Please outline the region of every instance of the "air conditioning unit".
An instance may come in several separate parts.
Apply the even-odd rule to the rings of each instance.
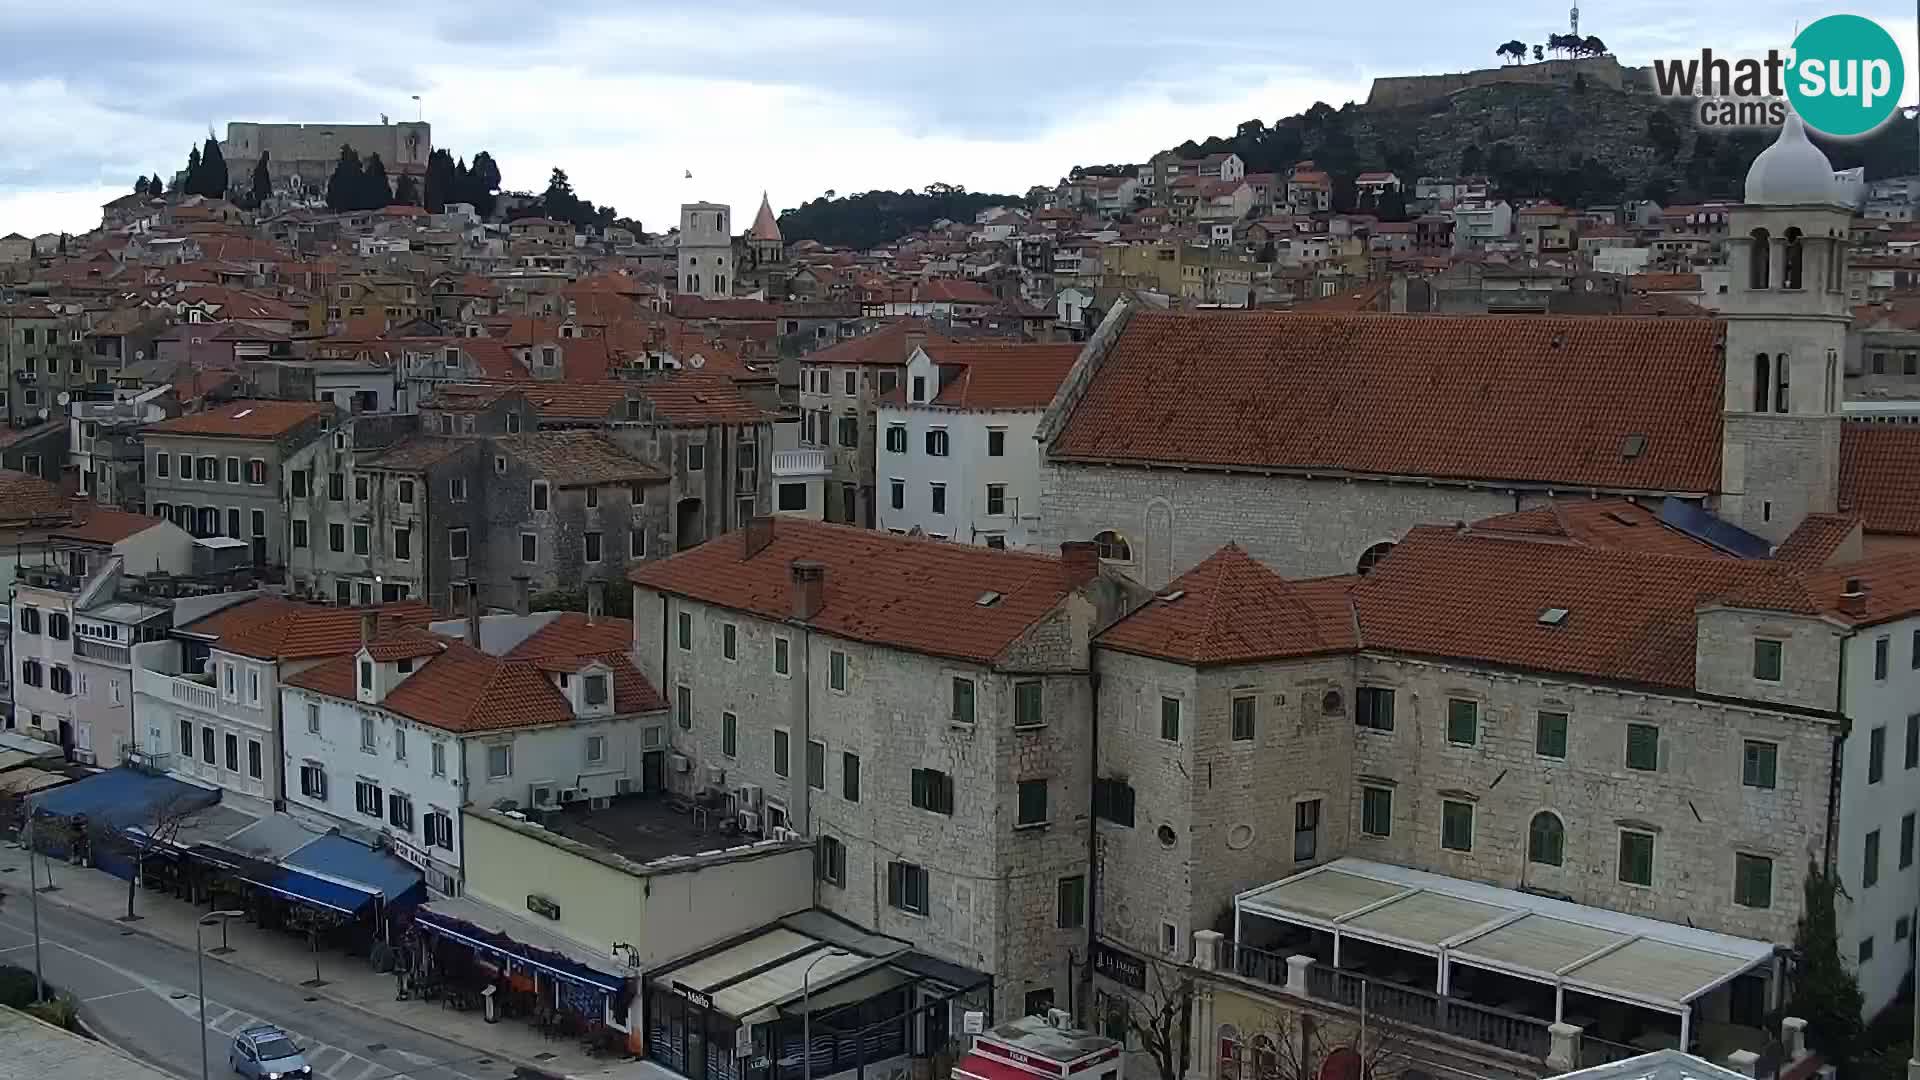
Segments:
[[[755,834],[759,833],[761,828],[761,817],[757,812],[745,811],[739,814],[740,827],[743,832]]]
[[[692,762],[685,754],[674,753],[669,756],[669,761],[672,771],[676,773],[688,773],[692,766]]]
[[[534,785],[530,787],[529,804],[535,807],[548,806],[552,801],[552,788],[547,785]]]
[[[799,838],[799,834],[795,831],[789,828],[783,827],[776,827],[771,832],[771,839],[778,841],[791,841]]]
[[[1046,1015],[1048,1024],[1053,1027],[1060,1029],[1071,1029],[1071,1016],[1066,1010],[1055,1008],[1049,1008]]]
[[[625,795],[632,794],[635,789],[636,783],[633,779],[626,777],[621,777],[616,780],[615,789],[615,795]]]
[[[580,801],[586,796],[582,788],[562,788],[559,794],[559,801],[563,804],[569,804]]]
[[[706,778],[708,786],[718,788],[724,786],[726,777],[726,769],[716,766],[708,766],[706,770]]]
[[[611,798],[604,796],[596,796],[589,800],[591,810],[605,810],[610,806]]]
[[[734,789],[733,798],[737,809],[743,811],[759,808],[761,801],[761,789],[759,785],[746,784]]]

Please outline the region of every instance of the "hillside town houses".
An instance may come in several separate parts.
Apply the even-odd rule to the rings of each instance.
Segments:
[[[1898,1014],[1920,932],[1920,488],[1920,180],[1841,178],[1792,115],[1724,202],[1564,206],[1503,191],[1490,179],[1308,161],[1262,173],[1232,151],[1164,150],[1140,165],[1085,167],[1023,199],[853,251],[790,235],[769,194],[739,234],[729,204],[690,200],[666,232],[568,219],[532,198],[334,213],[317,196],[335,152],[303,125],[232,124],[229,161],[269,162],[270,199],[138,194],[106,204],[100,229],[50,244],[0,237],[0,570],[10,586],[1,692],[6,754],[40,751],[32,812],[124,838],[59,854],[205,906],[221,888],[302,911],[420,979],[461,957],[595,1040],[695,1080],[1013,1077],[951,1063],[980,1029],[1034,1015],[1110,1042],[1128,1077],[1274,1078],[1282,1043],[1327,1065],[1308,1037],[1388,1024],[1418,1069],[1519,1080],[1678,1049],[1762,1080],[1816,1061],[1796,999],[1796,934],[1831,887],[1834,941],[1870,1018]],[[164,792],[220,814],[161,846],[122,809]],[[401,178],[425,175],[430,127],[353,124]]]

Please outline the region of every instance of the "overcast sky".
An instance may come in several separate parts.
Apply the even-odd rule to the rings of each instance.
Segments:
[[[80,0],[79,4],[0,2],[0,232],[82,231],[98,225],[100,203],[129,191],[138,174],[181,168],[189,147],[230,120],[348,123],[412,118],[418,93],[436,145],[466,156],[490,149],[509,188],[539,189],[553,166],[567,169],[579,193],[661,230],[675,223],[681,201],[730,201],[744,229],[765,187],[778,211],[822,194],[947,182],[1017,194],[1060,177],[1072,164],[1138,160],[1187,138],[1227,132],[1251,116],[1270,122],[1314,103],[1364,99],[1371,77],[1492,67],[1494,46],[1512,36],[1534,43],[1566,28],[1565,9],[1488,3],[1283,4],[1217,0],[1197,6],[1112,0],[1056,15],[1057,5],[981,0],[936,8],[861,0],[547,2],[493,0],[222,5],[194,15],[148,0]],[[1691,53],[1786,48],[1797,25],[1837,10],[1766,0],[1628,0],[1583,10],[1581,32],[1599,35],[1628,64]],[[1882,20],[1914,61],[1913,9],[1879,0],[1847,10]]]

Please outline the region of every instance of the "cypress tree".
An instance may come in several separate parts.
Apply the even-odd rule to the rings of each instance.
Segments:
[[[257,161],[251,177],[250,194],[254,206],[258,207],[271,197],[272,190],[268,165],[269,159],[267,151],[263,150],[261,156]]]
[[[393,192],[383,162],[376,152],[366,160],[359,201],[355,209],[377,209],[391,204]]]
[[[1803,889],[1803,913],[1797,925],[1792,954],[1791,1003],[1786,1013],[1808,1020],[1807,1041],[1844,1075],[1860,1047],[1863,1035],[1863,996],[1853,973],[1848,970],[1840,954],[1835,899],[1840,887],[1838,881],[1810,861]]]
[[[223,153],[211,132],[205,141],[201,156],[203,174],[197,193],[209,198],[224,198],[229,188],[229,176]]]
[[[186,170],[182,183],[182,193],[188,195],[198,194],[203,174],[202,160],[199,147],[193,147],[190,152]]]
[[[350,145],[343,145],[335,168],[329,180],[326,195],[326,205],[330,210],[339,211],[357,209],[363,180],[362,166],[357,152]]]

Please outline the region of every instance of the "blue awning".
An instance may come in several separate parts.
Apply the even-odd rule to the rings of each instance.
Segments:
[[[415,911],[415,923],[423,928],[497,956],[511,964],[522,964],[609,994],[620,994],[626,987],[622,977],[597,971],[554,952],[517,942],[505,933],[495,931],[422,907]]]
[[[241,875],[241,879],[266,890],[297,902],[313,904],[350,916],[356,916],[374,902],[376,894],[301,872],[287,867],[258,864],[251,871]]]
[[[288,867],[313,872],[352,883],[380,896],[391,906],[421,899],[425,893],[422,875],[410,865],[387,853],[370,848],[343,836],[330,834],[318,837],[284,856],[281,862]]]
[[[171,807],[181,811],[209,806],[220,801],[221,791],[185,783],[167,776],[151,774],[132,768],[120,767],[101,772],[59,787],[47,789],[28,797],[27,803],[31,813],[67,817],[85,814],[91,820],[115,827],[136,826],[153,815],[158,808]]]

